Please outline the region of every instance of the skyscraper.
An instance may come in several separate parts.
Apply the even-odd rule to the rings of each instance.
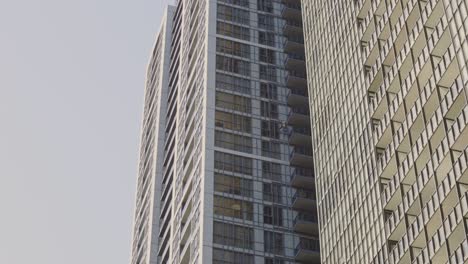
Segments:
[[[468,117],[467,97],[468,89],[467,0],[366,0],[342,1],[334,0],[303,0],[307,68],[309,79],[314,154],[320,228],[321,255],[323,263],[438,263],[468,263],[467,225],[468,207],[467,192],[468,175],[467,171]]]
[[[170,7],[165,15],[148,68],[137,189],[131,264],[178,263],[259,263],[264,264],[319,263],[320,259],[309,114],[300,0],[270,1],[266,0],[179,0],[176,7]]]

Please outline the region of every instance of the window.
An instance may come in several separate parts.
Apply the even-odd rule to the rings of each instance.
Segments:
[[[264,178],[273,180],[274,181],[281,181],[282,179],[281,165],[276,163],[264,161],[262,161],[262,174]]]
[[[249,4],[248,0],[219,0],[219,2],[223,2],[226,3],[240,6],[247,7],[249,6]]]
[[[274,64],[276,63],[275,55],[275,51],[268,49],[263,48],[259,48],[259,60],[262,62]]]
[[[214,177],[215,191],[220,192],[238,195],[249,197],[252,197],[253,191],[253,185],[252,180],[250,180],[234,176],[231,176],[219,173],[215,173]]]
[[[273,11],[273,1],[269,0],[257,0],[257,9],[261,11],[272,13]]]
[[[237,42],[232,41],[218,38],[217,41],[217,52],[224,53],[232,55],[241,57],[250,58],[250,46],[248,45]]]
[[[254,233],[252,228],[231,224],[220,222],[215,221],[213,227],[213,242],[217,244],[231,246],[248,249],[253,249],[254,239]]]
[[[282,187],[280,184],[276,183],[263,183],[263,198],[264,200],[273,202],[278,203],[282,203]]]
[[[264,117],[274,118],[277,119],[278,117],[278,105],[274,103],[271,102],[261,101],[261,115]]]
[[[265,258],[265,262],[263,263],[268,264],[283,264],[285,263],[283,259],[273,258]]]
[[[277,74],[276,67],[268,65],[259,65],[259,71],[260,79],[272,81],[276,82],[277,80]]]
[[[229,113],[220,111],[217,110],[215,114],[215,126],[221,128],[237,131],[250,133],[251,131],[251,119],[252,118],[239,115],[233,113]]]
[[[234,172],[241,173],[249,175],[252,175],[252,159],[244,157],[226,153],[215,151],[215,169]]]
[[[237,23],[244,24],[249,24],[250,19],[249,15],[249,11],[228,6],[222,5],[218,5],[217,10],[218,15],[218,19],[230,21]]]
[[[250,254],[245,253],[226,250],[215,248],[213,248],[213,264],[254,264],[254,256]]]
[[[250,40],[250,32],[249,28],[244,27],[223,22],[218,21],[217,24],[217,32],[218,34],[244,40]]]
[[[262,121],[261,124],[261,135],[264,137],[269,137],[277,139],[279,139],[280,135],[280,123],[273,121]]]
[[[223,92],[216,92],[216,106],[236,111],[239,111],[247,113],[251,113],[251,99],[247,97],[232,94]]]
[[[275,206],[264,206],[263,217],[264,215],[264,223],[278,226],[282,226],[283,224],[283,211],[281,207]]]
[[[265,252],[276,254],[283,254],[284,249],[283,236],[281,233],[277,233],[269,231],[264,231],[264,248]]]
[[[242,78],[225,74],[221,73],[216,73],[216,87],[218,88],[232,91],[246,94],[250,94],[251,92],[251,83],[249,79]]]
[[[262,140],[261,144],[262,150],[262,156],[274,158],[279,159],[281,159],[281,144],[277,142],[269,141]]]
[[[275,47],[275,36],[273,33],[269,32],[263,32],[261,31],[257,34],[259,34],[259,44],[267,45],[270,46]]]
[[[215,195],[214,198],[214,213],[215,215],[231,217],[246,220],[253,220],[253,206],[251,202],[244,201]]]
[[[239,135],[229,133],[221,131],[216,131],[215,134],[215,146],[233,150],[248,153],[252,153],[252,140],[250,137]]]
[[[217,69],[221,70],[235,73],[247,76],[250,75],[250,64],[249,62],[238,59],[227,57],[222,56],[218,55],[217,58],[216,63]]]
[[[277,87],[275,84],[269,83],[260,83],[260,93],[261,97],[262,97],[270,99],[277,100]]]
[[[258,24],[259,28],[260,28],[268,30],[274,30],[275,26],[274,25],[274,18],[271,16],[270,15],[266,15],[258,14]]]

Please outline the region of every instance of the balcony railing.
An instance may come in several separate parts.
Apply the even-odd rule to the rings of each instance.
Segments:
[[[295,163],[300,166],[295,167],[293,165],[290,178],[290,182],[291,186],[296,187],[300,187],[298,188],[305,186],[313,187],[315,184],[315,180],[314,173],[313,169],[310,168],[300,167],[301,166],[309,166],[314,163],[311,157],[305,160],[306,164],[302,165],[301,163],[297,162]]]
[[[295,225],[299,222],[305,222],[318,223],[318,219],[317,214],[311,213],[299,212],[296,216],[293,221],[294,226]]]
[[[287,3],[283,3],[284,7],[290,8],[293,9],[301,10],[301,5],[299,4]]]
[[[288,91],[287,98],[287,102],[289,106],[307,106],[308,104],[308,92],[306,88],[301,88],[293,86],[292,85]]]
[[[305,107],[292,106],[291,108],[290,106],[290,111],[289,115],[295,114],[308,115],[309,115],[309,108]]]
[[[303,97],[308,97],[308,93],[307,89],[304,89],[293,87],[289,89],[290,91],[289,93],[294,95],[305,96]]]
[[[303,134],[301,135],[311,136],[311,132],[310,128],[300,127],[293,126],[295,127],[291,127],[289,132],[289,136],[290,136],[294,133]]]
[[[291,53],[286,53],[287,57],[286,55],[286,59],[292,59],[305,61],[305,57],[304,55],[290,52]]]
[[[300,44],[304,44],[304,38],[302,37],[293,36],[289,36],[284,40],[284,44],[287,44],[285,43],[289,41],[292,42],[298,43]]]
[[[292,167],[292,174],[291,172],[292,177],[299,176],[301,177],[314,178],[314,173],[313,169],[309,168],[297,167]]]
[[[300,240],[298,244],[295,249],[295,251],[296,257],[302,250],[314,252],[320,253],[320,247],[319,240],[317,239],[300,238]]]
[[[303,211],[313,213],[315,209],[316,201],[315,191],[300,188],[296,188],[296,191],[292,198],[292,208],[295,210]]]
[[[315,191],[304,189],[297,188],[296,191],[296,192],[293,197],[293,201],[299,198],[309,199],[311,200],[315,200],[316,198],[316,196]]]
[[[288,52],[290,53],[286,53],[286,55],[284,59],[284,64],[286,68],[287,69],[291,71],[299,71],[305,68],[305,56],[299,52],[298,53],[294,52]]]
[[[312,156],[312,152],[311,148],[307,147],[299,146],[295,146],[291,152],[290,155],[290,160],[294,155],[298,154],[306,156]]]
[[[282,14],[283,18],[299,20],[303,19],[302,18],[301,10],[301,6],[300,4],[284,3],[283,2]]]
[[[285,28],[287,26],[301,28],[302,30],[302,22],[290,19],[285,19],[287,20],[283,20],[285,21],[285,26],[284,24]]]
[[[304,72],[297,71],[291,70],[289,71],[288,72],[288,77],[290,76],[294,77],[299,78],[307,79],[307,74]]]

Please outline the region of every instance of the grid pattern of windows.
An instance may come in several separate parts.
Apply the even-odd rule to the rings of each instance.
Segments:
[[[247,249],[253,249],[254,243],[254,232],[253,228],[246,227],[238,225],[222,222],[214,221],[213,232],[213,242],[217,244]]]
[[[298,129],[310,126],[307,95],[304,48],[302,44],[291,44],[288,40],[302,39],[300,0],[278,1],[250,0],[248,1],[218,1],[216,9],[216,66],[214,94],[215,103],[214,163],[214,228],[222,229],[220,225],[247,230],[253,230],[251,235],[238,237],[233,233],[222,234],[219,230],[214,230],[213,245],[233,254],[240,252],[252,254],[255,263],[320,263],[319,247],[311,248],[304,241],[318,241],[317,217],[304,217],[310,215],[316,216],[314,182],[312,166],[310,129]],[[287,27],[287,22],[295,27]]]
[[[467,162],[466,156],[468,132],[467,125],[468,44],[466,35],[468,10],[466,0],[403,0],[381,1],[359,0],[353,1],[323,0],[311,1],[303,0],[302,12],[309,15],[304,16],[307,69],[311,107],[315,168],[320,227],[321,253],[323,263],[467,263],[468,256],[466,214],[457,209],[466,203],[467,185],[463,177]]]
[[[317,241],[317,217],[304,217],[309,214],[316,215],[314,184],[311,158],[311,136],[298,128],[310,126],[307,103],[304,45],[298,40],[303,39],[300,0],[213,0],[179,0],[165,20],[171,38],[159,38],[157,42],[158,49],[165,48],[168,60],[163,60],[161,51],[156,48],[148,70],[148,78],[143,133],[141,174],[138,188],[155,192],[138,192],[138,217],[142,216],[135,228],[134,253],[133,264],[180,263],[191,264],[209,263],[266,264],[319,263],[320,253],[318,247],[311,247],[303,241]]]

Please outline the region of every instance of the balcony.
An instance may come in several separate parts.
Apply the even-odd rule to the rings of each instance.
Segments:
[[[311,133],[310,128],[302,127],[291,127],[288,134],[289,142],[291,144],[297,146],[297,145],[306,146],[311,146]]]
[[[301,7],[301,5],[297,3],[283,3],[282,16],[283,18],[288,19],[298,19],[302,18]]]
[[[286,86],[289,87],[296,87],[307,88],[307,76],[305,72],[301,71],[290,70],[287,72],[286,81]]]
[[[303,34],[302,21],[298,21],[295,19],[286,19],[283,28],[283,33],[288,36],[295,35],[301,35]]]
[[[284,40],[283,45],[285,52],[304,52],[304,38],[301,36],[289,36]]]
[[[291,186],[295,187],[308,186],[312,187],[315,183],[315,177],[313,169],[309,168],[299,167],[292,167],[291,179],[290,182]]]
[[[320,249],[319,240],[317,239],[310,239],[301,237],[299,242],[295,249],[295,258],[297,261],[304,262],[320,262]]]
[[[296,105],[297,106],[303,106],[308,105],[308,93],[307,89],[299,88],[290,88],[287,95],[287,100],[288,105],[292,106]]]
[[[290,155],[290,161],[291,165],[296,165],[304,167],[311,167],[313,163],[311,145],[307,147],[299,146],[295,146],[291,152]]]
[[[315,210],[316,200],[315,196],[315,192],[311,190],[309,190],[298,188],[297,190],[296,188],[296,192],[292,198],[292,208],[296,210],[311,211]]]
[[[295,126],[301,126],[305,127],[309,126],[310,122],[309,110],[308,107],[303,107],[293,106],[292,108],[291,106],[288,116],[288,124]]]
[[[318,219],[316,214],[311,213],[299,212],[296,216],[293,221],[294,231],[301,233],[310,234],[318,234]]]
[[[286,53],[286,57],[284,61],[284,66],[285,64],[286,69],[295,71],[299,71],[305,69],[306,65],[305,61],[305,57],[303,54],[297,53]]]

